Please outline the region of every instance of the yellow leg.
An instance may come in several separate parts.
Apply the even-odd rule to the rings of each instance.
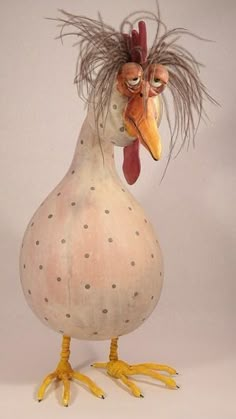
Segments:
[[[165,375],[161,374],[155,371],[163,371],[171,375],[176,375],[177,373],[175,369],[166,365],[162,365],[154,363],[147,363],[134,365],[130,365],[123,361],[119,360],[118,355],[118,338],[113,338],[111,342],[109,362],[105,363],[94,363],[92,366],[96,368],[102,368],[107,370],[108,375],[114,378],[119,379],[127,386],[129,387],[133,395],[137,397],[143,397],[143,396],[140,390],[128,377],[134,375],[140,375],[140,374],[154,378],[164,383],[168,387],[174,389],[180,388],[178,387],[174,379]]]
[[[61,356],[60,360],[55,371],[49,374],[43,381],[38,391],[38,401],[41,401],[44,397],[45,392],[48,387],[54,379],[58,379],[62,381],[63,385],[63,391],[62,404],[67,407],[69,403],[70,397],[70,380],[74,378],[75,379],[87,385],[91,392],[97,396],[97,397],[104,398],[104,393],[94,382],[84,375],[77,372],[73,370],[69,362],[70,350],[70,342],[71,338],[67,336],[63,336]]]

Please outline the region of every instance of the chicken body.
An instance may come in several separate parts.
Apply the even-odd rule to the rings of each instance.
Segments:
[[[163,270],[161,252],[152,227],[143,210],[122,183],[116,173],[114,161],[113,146],[111,142],[102,143],[102,151],[98,137],[87,118],[82,128],[72,164],[67,174],[38,209],[29,223],[23,241],[20,260],[21,280],[26,300],[35,314],[48,326],[64,335],[80,339],[97,340],[107,339],[129,333],[141,325],[154,309],[159,299],[163,280]]]

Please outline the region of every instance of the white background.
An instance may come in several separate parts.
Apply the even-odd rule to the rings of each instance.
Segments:
[[[165,283],[161,299],[154,313],[141,328],[120,340],[120,357],[131,363],[152,361],[174,365],[181,374],[177,379],[181,389],[177,391],[168,390],[158,383],[139,377],[145,398],[139,401],[100,371],[94,371],[88,366],[95,360],[106,360],[108,356],[109,342],[72,341],[72,365],[95,380],[107,393],[106,401],[97,399],[79,385],[72,384],[72,398],[69,410],[60,406],[61,385],[51,387],[45,401],[38,405],[35,400],[35,391],[43,376],[54,369],[58,360],[61,337],[41,324],[34,316],[26,304],[21,290],[18,271],[18,258],[21,239],[30,217],[41,202],[64,175],[71,161],[78,133],[85,114],[83,105],[77,97],[73,81],[76,56],[76,50],[72,48],[72,40],[66,40],[64,46],[53,38],[58,34],[55,22],[44,20],[45,16],[56,17],[58,8],[95,18],[98,10],[102,12],[104,20],[118,29],[121,20],[132,11],[140,9],[155,11],[155,2],[150,0],[115,1],[59,0],[10,0],[0,2],[0,81],[1,211],[1,236],[0,353],[0,416],[7,418],[76,418],[116,418],[229,419],[236,417],[235,393],[236,352],[235,255],[235,129],[235,42],[236,1],[196,0],[161,0],[162,18],[169,28],[181,26],[217,42],[205,43],[189,38],[184,44],[207,66],[202,71],[202,79],[222,107],[206,106],[210,121],[200,126],[196,149],[184,152],[172,162],[162,184],[159,184],[167,158],[158,163],[153,161],[145,150],[142,154],[142,174],[136,186],[129,188],[146,210],[155,227],[163,250],[165,262]],[[164,121],[161,130],[166,156],[169,135]],[[117,151],[117,167],[121,174],[122,154]]]

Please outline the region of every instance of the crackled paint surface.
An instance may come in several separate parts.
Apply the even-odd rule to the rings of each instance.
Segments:
[[[114,91],[106,131],[100,123],[102,142],[96,136],[92,115],[88,114],[81,131],[71,166],[67,174],[41,205],[32,218],[25,233],[21,251],[20,266],[22,286],[27,301],[33,311],[43,322],[56,331],[75,338],[97,340],[107,339],[128,333],[140,326],[151,313],[159,300],[163,278],[163,268],[160,248],[152,227],[141,207],[125,187],[116,174],[113,151],[113,143],[123,146],[131,143],[135,139],[129,137],[123,125],[122,116],[123,98]]]

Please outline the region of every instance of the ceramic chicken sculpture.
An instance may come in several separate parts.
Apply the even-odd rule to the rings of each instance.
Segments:
[[[148,51],[145,22],[135,13],[127,17],[117,31],[99,19],[95,20],[61,11],[62,17],[58,19],[61,26],[61,36],[75,35],[79,51],[75,81],[80,96],[87,101],[88,111],[80,133],[72,163],[66,175],[45,200],[34,214],[26,230],[23,240],[20,259],[21,282],[26,300],[32,310],[43,323],[62,335],[62,346],[61,357],[55,370],[45,378],[38,392],[38,401],[42,400],[49,384],[56,378],[63,381],[63,405],[68,406],[70,395],[69,379],[76,379],[87,385],[96,396],[104,399],[104,393],[91,379],[72,369],[69,360],[71,338],[91,340],[111,340],[109,361],[102,363],[94,363],[93,367],[104,368],[109,375],[122,381],[135,397],[142,397],[141,390],[129,377],[138,373],[155,378],[170,388],[178,388],[173,377],[177,372],[173,367],[151,363],[130,365],[118,358],[118,338],[135,330],[148,318],[156,306],[160,296],[163,280],[163,265],[160,247],[153,228],[144,211],[117,175],[114,160],[114,146],[124,147],[124,157],[123,172],[128,183],[133,185],[140,173],[139,147],[142,143],[155,161],[161,158],[161,142],[158,128],[164,107],[166,111],[167,119],[171,128],[171,119],[163,91],[166,87],[172,95],[174,106],[174,124],[171,132],[170,157],[173,151],[177,137],[181,136],[180,148],[194,137],[196,123],[194,117],[201,118],[204,98],[210,98],[199,78],[198,64],[191,54],[178,44],[177,37],[189,33],[182,29],[167,30],[158,16],[147,12],[143,18],[156,22],[158,29],[152,46]],[[127,25],[130,31],[125,34]]]

